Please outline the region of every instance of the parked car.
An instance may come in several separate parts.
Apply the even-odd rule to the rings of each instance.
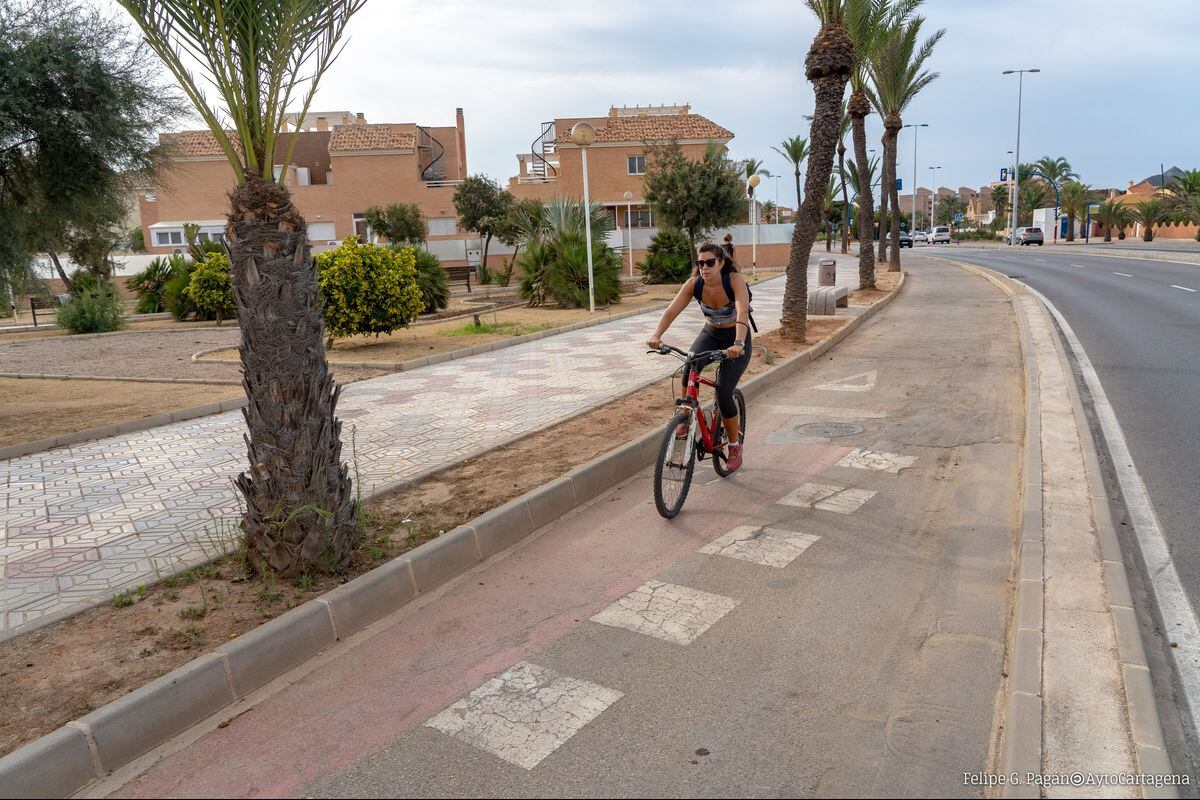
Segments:
[[[904,247],[913,248],[913,237],[907,232],[903,231],[900,234],[899,245],[902,249]],[[887,239],[890,245],[892,240],[892,236],[888,232]]]
[[[928,243],[929,240],[927,232],[923,230],[918,230],[913,233],[912,237],[914,242],[919,243]]]
[[[933,229],[931,240],[932,244],[944,243],[949,244],[951,241],[951,234],[949,226],[938,226]]]
[[[1027,227],[1022,229],[1019,233],[1017,242],[1021,245],[1029,245],[1036,244],[1040,246],[1044,245],[1044,235],[1042,229],[1035,227]]]

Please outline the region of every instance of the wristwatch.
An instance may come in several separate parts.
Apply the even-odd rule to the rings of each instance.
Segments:
[[[733,346],[744,347],[744,341],[742,340],[736,340],[733,342]]]

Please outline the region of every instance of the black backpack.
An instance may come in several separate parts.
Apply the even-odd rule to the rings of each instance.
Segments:
[[[723,287],[728,297],[733,301],[735,297],[734,291],[731,284],[730,273],[723,270],[721,274]],[[704,281],[703,277],[698,275],[695,282],[693,293],[697,302],[702,302],[702,294],[704,286]],[[748,314],[750,326],[754,333],[758,333],[758,329],[754,320],[751,307]],[[752,303],[753,294],[751,287],[747,283],[748,299]]]

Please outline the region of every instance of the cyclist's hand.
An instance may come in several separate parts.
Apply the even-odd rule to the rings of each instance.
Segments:
[[[655,337],[651,337],[647,342],[647,347],[653,350],[657,350],[661,348],[662,342],[661,338]]]
[[[736,359],[741,357],[744,351],[742,346],[738,345],[735,345],[726,349],[725,352],[726,356],[730,359]]]

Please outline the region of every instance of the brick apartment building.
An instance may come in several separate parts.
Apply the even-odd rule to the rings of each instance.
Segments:
[[[362,115],[348,112],[311,112],[302,120],[290,114],[277,152],[283,158],[294,138],[295,146],[290,165],[276,165],[276,176],[284,178],[307,223],[310,240],[318,250],[351,234],[369,235],[363,214],[371,206],[401,202],[417,204],[426,216],[430,240],[462,237],[452,200],[455,185],[467,176],[464,118],[460,107],[453,126],[438,127],[413,124],[368,124]],[[171,253],[183,246],[183,224],[199,223],[201,240],[223,237],[228,202],[227,195],[234,184],[232,169],[215,139],[208,130],[160,134],[161,142],[173,145],[175,152],[172,167],[162,180],[139,195],[138,204],[148,252]]]
[[[611,107],[607,116],[562,118],[543,123],[528,152],[517,154],[519,173],[510,178],[508,189],[515,198],[533,198],[547,201],[555,196],[583,198],[582,153],[570,138],[571,128],[579,121],[589,121],[596,129],[595,143],[588,147],[589,194],[592,201],[602,204],[614,214],[618,227],[625,228],[628,213],[632,228],[655,228],[656,222],[644,199],[643,182],[649,144],[677,140],[687,158],[701,158],[711,140],[726,146],[734,134],[703,116],[692,112],[689,105]],[[633,196],[631,200],[624,199],[627,191]]]

